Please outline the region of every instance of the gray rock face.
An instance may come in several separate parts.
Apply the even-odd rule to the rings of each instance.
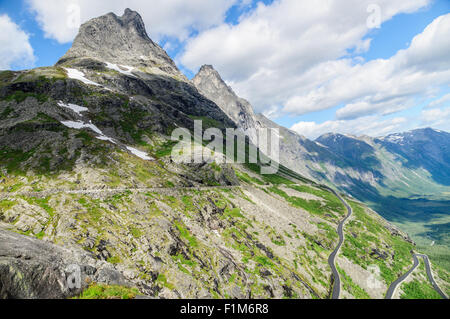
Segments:
[[[74,41],[72,47],[58,62],[58,64],[66,63],[72,59],[84,57],[92,58],[117,64],[140,68],[157,73],[167,74],[185,79],[184,75],[178,70],[175,64],[165,51],[151,40],[147,34],[144,23],[140,15],[136,12],[129,9],[126,9],[123,15],[119,17],[113,13],[110,13],[91,20],[83,24],[80,28],[79,32]]]
[[[235,123],[238,127],[244,130],[262,128],[262,127],[255,115],[251,104],[247,101],[237,96],[233,90],[224,82],[218,72],[210,65],[203,65],[192,81],[195,86],[203,95],[217,104]]]
[[[262,126],[269,128],[275,128],[279,130],[280,139],[280,148],[279,155],[281,164],[282,164],[310,179],[322,180],[311,168],[311,163],[318,162],[318,158],[326,158],[333,162],[337,157],[325,147],[293,131],[283,127],[270,120],[261,114],[257,114],[257,117]]]
[[[115,270],[111,264],[96,260],[86,252],[80,249],[62,247],[30,237],[7,231],[0,227],[0,299],[23,299],[59,299],[74,296],[78,294],[87,287],[90,282],[129,286],[130,284],[119,271]],[[78,289],[76,283],[80,284]]]

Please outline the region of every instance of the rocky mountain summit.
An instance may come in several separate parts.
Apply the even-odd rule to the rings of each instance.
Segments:
[[[203,65],[195,76],[192,81],[196,88],[205,96],[216,103],[234,122],[238,127],[244,130],[262,128],[262,126],[259,122],[253,111],[253,109],[249,102],[237,96],[233,90],[222,79],[219,73],[210,65]],[[255,141],[255,136],[251,136],[252,140]]]
[[[79,58],[93,58],[105,62],[132,67],[141,70],[145,70],[151,73],[160,73],[178,77],[185,80],[184,76],[178,69],[173,61],[162,48],[151,40],[147,34],[144,23],[140,15],[136,12],[127,8],[120,18],[112,12],[100,17],[92,19],[81,26],[78,34],[73,42],[71,49],[58,61],[57,65],[70,63],[71,60]]]

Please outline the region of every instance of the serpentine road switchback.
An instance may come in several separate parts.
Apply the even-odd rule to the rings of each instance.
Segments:
[[[339,224],[337,230],[339,237],[339,243],[335,249],[328,258],[328,262],[332,270],[333,285],[332,290],[332,294],[331,299],[339,299],[340,293],[340,288],[341,286],[340,281],[340,277],[336,267],[335,262],[336,256],[340,249],[343,243],[344,239],[343,229],[344,225],[347,220],[352,214],[352,209],[344,199],[335,191],[329,188],[330,191],[334,193],[345,206],[347,210],[348,214]]]
[[[414,265],[409,270],[390,285],[385,298],[388,299],[392,299],[397,287],[399,287],[404,280],[416,269],[419,264],[418,256],[424,259],[427,275],[429,280],[436,292],[438,292],[440,296],[444,299],[449,299],[443,292],[437,284],[434,279],[429,261],[428,256],[423,254],[413,254]]]

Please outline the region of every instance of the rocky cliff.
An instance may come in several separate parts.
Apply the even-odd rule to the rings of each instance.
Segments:
[[[175,64],[165,51],[148,37],[143,20],[138,13],[127,8],[123,15],[119,17],[113,13],[108,14],[91,20],[85,23],[81,26],[78,34],[73,42],[71,49],[58,61],[57,65],[70,63],[70,61],[79,58],[93,58],[100,61],[123,66],[124,70],[130,67],[152,73],[166,74],[171,76],[175,76],[181,79],[185,79],[184,75],[179,71]]]
[[[79,294],[93,282],[123,286],[132,285],[129,281],[109,263],[97,259],[91,253],[75,247],[64,247],[30,237],[5,230],[0,226],[0,299],[57,299],[70,297]]]
[[[193,83],[200,93],[217,104],[222,110],[226,114],[230,117],[238,127],[245,131],[251,129],[256,130],[262,127],[254,113],[252,107],[249,102],[237,96],[233,90],[222,79],[217,71],[210,65],[203,65],[192,80]],[[250,134],[252,141],[256,143],[256,134]]]

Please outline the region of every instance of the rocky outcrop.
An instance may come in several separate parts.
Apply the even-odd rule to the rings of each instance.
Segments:
[[[42,299],[60,299],[77,295],[92,282],[126,286],[130,285],[123,275],[110,264],[97,260],[88,253],[80,249],[57,246],[51,243],[25,236],[0,228],[0,299],[10,298]]]
[[[147,34],[144,23],[140,15],[136,12],[127,8],[121,18],[113,13],[107,14],[84,23],[80,28],[79,32],[75,39],[71,48],[59,61],[58,64],[64,63],[75,58],[86,57],[133,67],[147,69],[151,71],[178,77],[185,79],[184,75],[180,72],[172,60],[163,49],[151,40]]]
[[[219,73],[210,65],[203,65],[200,69],[196,76],[191,80],[200,93],[217,104],[222,110],[226,114],[230,117],[238,127],[244,130],[262,128],[262,127],[255,115],[252,107],[249,102],[237,96],[233,90],[222,79]],[[256,142],[255,136],[250,135],[253,142]]]

